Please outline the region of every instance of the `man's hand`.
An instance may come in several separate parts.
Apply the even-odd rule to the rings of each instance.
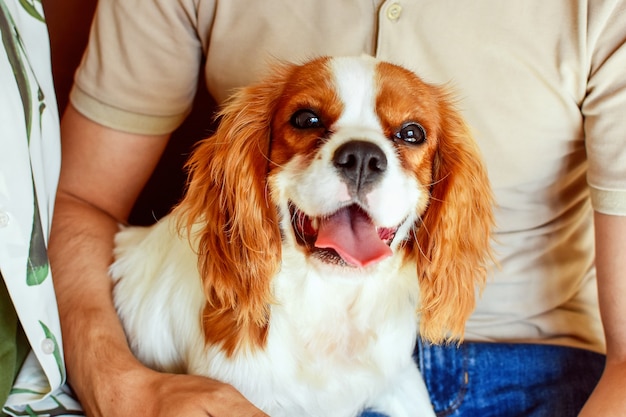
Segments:
[[[166,417],[178,416],[185,417],[268,417],[251,404],[232,386],[199,376],[164,374],[139,368],[132,371],[119,374],[113,380],[109,380],[106,385],[88,393],[89,398],[81,398],[87,415],[91,417],[101,416]]]
[[[626,363],[614,363],[608,362],[602,377],[585,406],[578,417],[622,417],[626,415],[626,395],[624,385],[624,381],[626,381]]]

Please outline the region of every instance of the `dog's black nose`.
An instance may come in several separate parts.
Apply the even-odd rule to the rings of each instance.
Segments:
[[[377,181],[382,175],[387,167],[387,159],[381,148],[374,144],[366,141],[355,140],[346,143],[339,147],[335,152],[333,158],[333,163],[343,177],[358,190]]]

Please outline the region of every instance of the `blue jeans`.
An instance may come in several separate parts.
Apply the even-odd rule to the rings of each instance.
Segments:
[[[460,416],[467,417],[576,417],[600,378],[605,362],[604,355],[580,349],[549,345],[486,343],[467,342],[460,345],[434,346],[418,341],[414,356],[421,370],[436,413],[438,417]],[[365,411],[360,417],[386,417],[372,411]]]

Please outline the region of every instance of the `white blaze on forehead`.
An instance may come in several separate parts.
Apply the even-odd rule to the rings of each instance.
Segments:
[[[335,87],[338,95],[345,107],[341,116],[336,122],[336,126],[358,126],[364,128],[380,129],[380,123],[375,111],[375,104],[377,89],[375,80],[377,61],[372,57],[343,57],[333,58],[330,62],[330,67],[334,76]]]

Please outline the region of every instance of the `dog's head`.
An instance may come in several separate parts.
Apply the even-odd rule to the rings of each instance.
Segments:
[[[474,308],[476,287],[485,281],[492,223],[492,196],[486,173],[466,125],[451,105],[446,92],[423,81],[406,69],[368,57],[352,58],[320,58],[301,65],[284,65],[276,68],[271,77],[236,94],[223,110],[217,133],[200,144],[189,161],[190,181],[186,195],[176,211],[183,225],[197,233],[200,271],[205,283],[208,306],[203,317],[208,341],[219,341],[231,351],[245,336],[252,345],[262,345],[266,334],[271,297],[271,278],[279,271],[283,246],[297,250],[311,268],[329,268],[349,275],[382,268],[391,256],[415,259],[421,294],[421,336],[436,342],[462,334],[465,321]]]

